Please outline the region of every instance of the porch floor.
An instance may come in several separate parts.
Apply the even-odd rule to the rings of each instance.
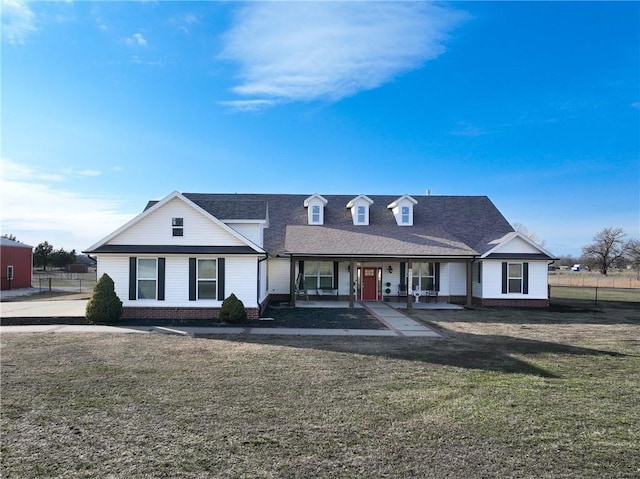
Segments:
[[[344,301],[324,300],[320,301],[297,299],[296,302],[296,307],[303,308],[349,308],[349,301]],[[460,310],[465,308],[459,305],[443,302],[429,302],[427,303],[412,303],[413,309],[438,310]],[[406,303],[384,302],[384,304],[393,308],[401,310],[407,309]],[[356,300],[355,305],[356,308],[360,308],[364,307]]]

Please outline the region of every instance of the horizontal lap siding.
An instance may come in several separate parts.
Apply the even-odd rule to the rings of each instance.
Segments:
[[[447,263],[449,274],[449,290],[448,295],[453,296],[464,296],[467,292],[467,263]],[[446,295],[447,293],[441,290],[441,294]]]
[[[263,246],[262,229],[262,224],[250,224],[232,223],[227,226],[233,229],[246,238],[250,241],[259,246]]]
[[[290,294],[290,260],[286,258],[275,258],[267,260],[268,264],[268,274],[269,276],[268,281],[269,285],[268,289],[270,294]]]
[[[201,213],[177,199],[173,199],[162,208],[151,213],[108,242],[113,245],[121,244],[130,244],[143,245],[147,244],[166,245],[202,245],[235,246],[245,245],[245,243]],[[172,217],[182,217],[184,221],[184,236],[175,238],[172,234]]]
[[[189,256],[166,256],[165,291],[165,300],[128,300],[129,282],[129,256],[115,256],[101,255],[98,259],[98,278],[105,272],[112,278],[115,284],[116,293],[126,307],[167,307],[204,308],[219,307],[224,299],[200,301],[189,301]],[[226,257],[225,262],[225,298],[233,292],[248,307],[256,305],[257,261],[256,256],[243,256],[239,257]],[[218,259],[218,257],[203,255],[196,258],[203,259]],[[138,255],[138,257],[158,258],[152,255]]]
[[[502,261],[483,260],[483,285],[482,283],[483,298],[512,299],[532,300],[535,299],[548,299],[547,281],[548,267],[546,261],[528,261],[529,265],[529,294],[523,294],[512,293],[502,294]],[[522,263],[522,261],[510,261],[504,260],[508,262]]]

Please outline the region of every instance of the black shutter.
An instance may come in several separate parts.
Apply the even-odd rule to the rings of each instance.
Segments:
[[[434,285],[435,291],[439,292],[440,290],[440,264],[441,263],[437,262],[434,265],[434,277],[435,275]]]
[[[137,296],[137,257],[130,257],[129,260],[129,300],[136,300]]]
[[[405,287],[406,279],[406,263],[402,262],[400,262],[400,291],[405,292],[406,290],[406,285]]]
[[[217,299],[221,301],[225,299],[225,258],[218,258],[217,263],[218,263],[217,290]]]
[[[165,258],[158,258],[158,280],[157,289],[158,287],[157,296],[159,301],[165,301]]]
[[[478,283],[482,283],[482,262],[479,262],[477,263],[478,267],[478,276],[477,281]]]
[[[529,266],[528,262],[524,262],[523,265],[523,294],[528,294],[529,292]]]
[[[304,290],[305,288],[304,275],[304,261],[299,261],[299,282],[298,287],[300,290]]]
[[[507,294],[508,292],[508,275],[507,277],[508,271],[508,267],[507,262],[502,262],[502,294]]]
[[[189,258],[189,300],[194,302],[197,298],[196,289],[197,267],[196,258]]]
[[[335,261],[333,263],[333,289],[338,289],[339,266],[339,262]]]

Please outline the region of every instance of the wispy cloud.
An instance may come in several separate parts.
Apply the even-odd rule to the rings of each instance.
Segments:
[[[101,175],[103,173],[99,170],[91,169],[85,169],[87,170],[82,170],[77,172],[77,175],[83,177],[96,177]]]
[[[115,199],[78,194],[64,188],[64,177],[58,174],[52,174],[3,158],[0,162],[0,202],[2,210],[2,232],[14,234],[20,241],[34,245],[46,240],[55,246],[79,250],[92,244],[130,219],[133,215],[120,212],[121,205]],[[74,175],[81,175],[95,170],[87,170]]]
[[[334,101],[380,86],[400,74],[419,67],[442,54],[449,33],[467,17],[465,13],[424,2],[255,2],[240,8],[235,17],[233,27],[224,35],[224,47],[220,57],[238,63],[240,82],[232,91],[245,99],[246,104],[235,101],[223,102],[227,106],[259,105],[258,101],[284,102],[321,100]]]
[[[26,2],[22,0],[2,0],[1,4],[2,34],[2,40],[12,44],[22,44],[29,35],[37,30],[35,23],[35,15]]]
[[[638,102],[633,102],[631,105],[633,108],[640,109],[640,101],[636,101]]]

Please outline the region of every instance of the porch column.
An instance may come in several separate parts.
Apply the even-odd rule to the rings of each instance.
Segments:
[[[354,297],[354,276],[355,262],[353,258],[350,258],[349,263],[349,308],[354,308],[355,304]]]
[[[406,282],[407,300],[407,309],[412,309],[412,300],[411,302],[412,294],[412,274],[410,276],[409,272],[411,271],[412,272],[412,261],[410,258],[407,262],[407,278]]]
[[[292,256],[290,259],[290,306],[295,307],[296,305],[296,288],[295,265],[295,261]]]
[[[466,284],[467,282],[466,289],[467,287],[466,296],[466,306],[471,308],[472,304],[472,299],[473,277],[473,265],[472,260],[467,260],[466,277]]]

